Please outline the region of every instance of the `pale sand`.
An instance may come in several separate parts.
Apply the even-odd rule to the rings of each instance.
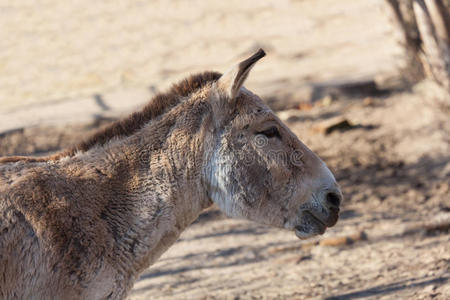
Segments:
[[[2,0],[0,6],[0,111],[23,107],[29,104],[89,97],[93,94],[101,94],[129,88],[152,88],[163,89],[176,80],[190,73],[207,69],[223,71],[238,60],[259,47],[263,47],[269,54],[255,69],[247,86],[263,95],[274,95],[287,90],[294,91],[306,83],[347,78],[373,77],[377,74],[393,72],[398,66],[398,53],[381,0],[322,0],[296,1],[264,0],[242,1],[179,1],[140,1],[136,0],[95,2],[83,0],[69,2],[52,0],[14,3]]]

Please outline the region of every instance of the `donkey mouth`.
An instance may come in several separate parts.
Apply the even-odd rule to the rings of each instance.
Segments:
[[[327,228],[326,224],[321,218],[317,216],[312,212],[308,210],[302,211],[302,219],[301,224],[295,226],[295,233],[298,238],[302,239],[306,239],[314,236],[323,234]]]
[[[326,228],[327,226],[325,222],[320,219],[320,217],[319,217],[312,212],[313,211],[306,210],[304,213],[304,214],[309,216],[313,221],[320,224],[321,225]]]

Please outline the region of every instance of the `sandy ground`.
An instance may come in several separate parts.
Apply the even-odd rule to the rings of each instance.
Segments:
[[[118,89],[135,88],[162,89],[187,73],[209,69],[224,70],[237,60],[259,47],[263,47],[271,56],[254,69],[250,88],[258,87],[260,93],[272,95],[299,89],[302,85],[341,78],[362,78],[392,71],[399,63],[393,40],[384,38],[391,32],[381,0],[340,0],[289,1],[281,0],[225,1],[158,1],[127,0],[110,2],[94,2],[86,0],[71,2],[51,0],[13,2],[2,0],[0,6],[0,101],[3,110],[49,101],[64,101],[70,98],[102,94]]]
[[[232,63],[261,45],[270,53],[255,69],[248,81],[248,88],[263,96],[304,143],[320,155],[335,173],[345,196],[340,221],[323,236],[305,241],[298,240],[293,233],[267,227],[241,220],[229,220],[215,208],[205,212],[157,262],[143,274],[130,295],[132,299],[450,299],[450,241],[448,233],[450,218],[450,126],[448,109],[433,105],[432,84],[423,83],[403,92],[335,89],[340,82],[395,77],[401,59],[380,0],[355,1],[305,0],[301,1],[170,1],[119,1],[96,4],[82,0],[71,5],[55,1],[41,1],[38,5],[1,3],[0,29],[5,37],[0,40],[0,155],[49,153],[73,144],[93,131],[145,102],[153,94],[190,72],[207,69],[224,70]],[[335,117],[343,117],[355,125],[348,130],[322,134],[314,130],[323,122]],[[311,109],[288,109],[310,100],[315,102]]]

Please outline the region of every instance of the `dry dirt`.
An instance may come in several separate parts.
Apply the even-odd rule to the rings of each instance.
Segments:
[[[30,4],[1,4],[0,28],[8,28],[0,42],[0,155],[42,155],[74,144],[103,124],[110,122],[143,101],[126,101],[133,93],[123,92],[120,97],[108,97],[108,92],[134,90],[143,99],[187,73],[206,69],[225,70],[228,65],[261,45],[268,51],[268,57],[257,66],[248,81],[248,87],[266,100],[304,143],[321,156],[333,171],[342,187],[345,198],[339,223],[323,236],[304,241],[298,240],[293,233],[267,227],[241,220],[229,220],[214,207],[204,213],[158,261],[142,275],[130,295],[132,299],[450,299],[450,113],[448,109],[434,105],[434,86],[426,81],[408,90],[391,90],[401,60],[381,5],[382,0],[214,1],[116,1],[96,3],[80,0],[75,3],[47,0],[41,3],[39,9]],[[327,134],[319,133],[318,127],[336,117],[345,118],[352,126]],[[370,85],[373,79],[389,90],[380,90]],[[360,86],[342,87],[342,82],[363,82]],[[78,118],[82,112],[92,117],[86,119]]]

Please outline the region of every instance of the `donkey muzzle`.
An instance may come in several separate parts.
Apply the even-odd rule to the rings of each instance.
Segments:
[[[323,234],[328,227],[332,227],[337,223],[339,216],[339,207],[342,201],[342,195],[338,187],[331,190],[322,191],[311,197],[312,199],[300,207],[300,223],[295,226],[295,234],[301,239],[305,239],[316,235]]]

